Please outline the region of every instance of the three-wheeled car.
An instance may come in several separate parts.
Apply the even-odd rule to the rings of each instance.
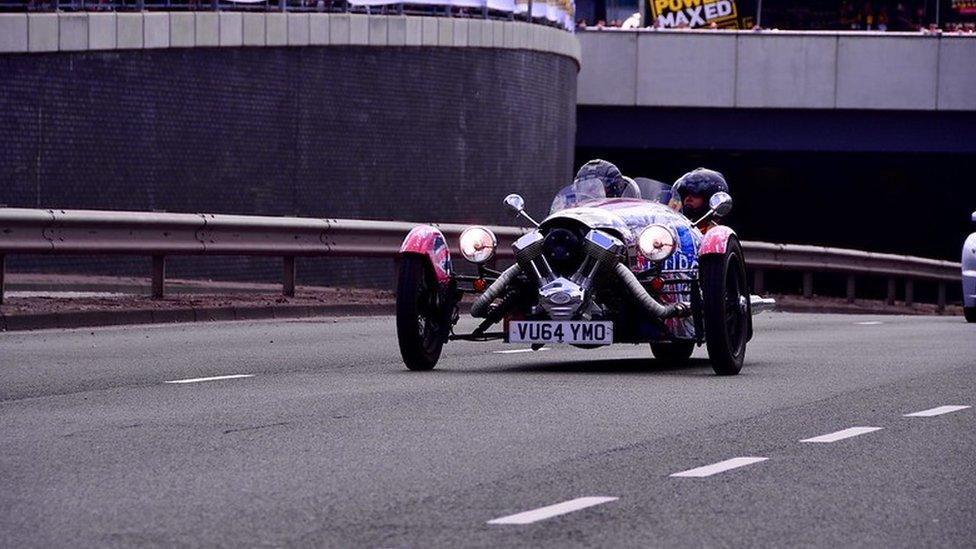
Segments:
[[[577,181],[557,192],[548,216],[539,224],[526,213],[522,197],[512,194],[503,201],[510,212],[528,220],[535,228],[513,241],[514,264],[501,271],[487,267],[499,243],[494,233],[485,226],[471,226],[460,234],[459,247],[464,259],[477,266],[477,274],[461,275],[454,270],[444,233],[429,225],[416,226],[405,239],[397,257],[396,321],[399,346],[405,365],[412,370],[426,370],[435,367],[445,343],[452,340],[500,340],[531,346],[566,344],[591,349],[617,343],[648,344],[657,359],[673,362],[687,361],[697,345],[705,345],[715,373],[725,375],[739,374],[752,333],[752,309],[771,305],[770,300],[750,301],[743,250],[735,233],[727,226],[714,225],[704,233],[697,228],[705,219],[691,220],[657,200],[642,198],[638,190],[630,196],[607,198],[602,181],[592,179]],[[469,313],[482,321],[472,333],[454,333],[463,295],[476,294]],[[727,215],[733,203],[728,193],[716,193],[710,200],[706,218]]]

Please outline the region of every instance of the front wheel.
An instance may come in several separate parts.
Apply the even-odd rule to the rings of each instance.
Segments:
[[[716,375],[737,375],[742,367],[750,329],[751,315],[744,260],[741,248],[737,240],[733,238],[729,242],[725,253],[721,255],[705,255],[700,260],[701,287],[703,302],[703,318],[706,344],[710,360]]]
[[[396,305],[396,323],[399,348],[405,364],[409,370],[428,370],[433,369],[439,358],[444,341],[444,323],[446,315],[441,314],[441,309],[438,305],[438,290],[436,281],[427,266],[425,258],[405,254],[400,261],[397,276]]]
[[[694,350],[695,345],[694,341],[676,341],[672,342],[654,342],[650,343],[651,350],[654,357],[663,362],[673,364],[683,364],[688,362]]]

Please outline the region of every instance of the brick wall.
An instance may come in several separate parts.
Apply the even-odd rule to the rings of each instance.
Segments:
[[[544,212],[554,191],[572,177],[577,65],[570,58],[541,52],[471,48],[430,48],[306,47],[145,50],[0,56],[0,203],[13,207],[118,209],[436,221],[509,223],[500,202],[509,191],[522,193],[534,214]],[[300,283],[388,286],[392,279],[391,262],[326,259],[301,262]],[[186,258],[169,262],[171,276],[275,281],[280,269],[277,260]],[[10,257],[9,270],[57,271],[146,274],[147,258],[44,258]]]

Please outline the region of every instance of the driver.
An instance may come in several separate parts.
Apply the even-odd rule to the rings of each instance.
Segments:
[[[723,175],[719,172],[704,168],[698,168],[681,176],[674,184],[672,188],[670,206],[674,209],[680,211],[693,222],[705,215],[709,210],[709,200],[717,192],[729,192],[729,187]],[[717,225],[718,218],[713,216],[697,226],[704,233],[710,228]]]
[[[614,164],[602,159],[594,159],[589,161],[580,168],[575,177],[574,183],[590,179],[597,179],[603,182],[606,198],[632,197],[640,198],[639,188],[633,180],[624,176]]]

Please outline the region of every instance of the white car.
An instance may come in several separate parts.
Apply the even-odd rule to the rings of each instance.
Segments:
[[[973,232],[965,241],[962,252],[962,282],[964,313],[965,317],[968,322],[976,322],[976,232]],[[972,220],[976,223],[976,211],[972,215]]]

